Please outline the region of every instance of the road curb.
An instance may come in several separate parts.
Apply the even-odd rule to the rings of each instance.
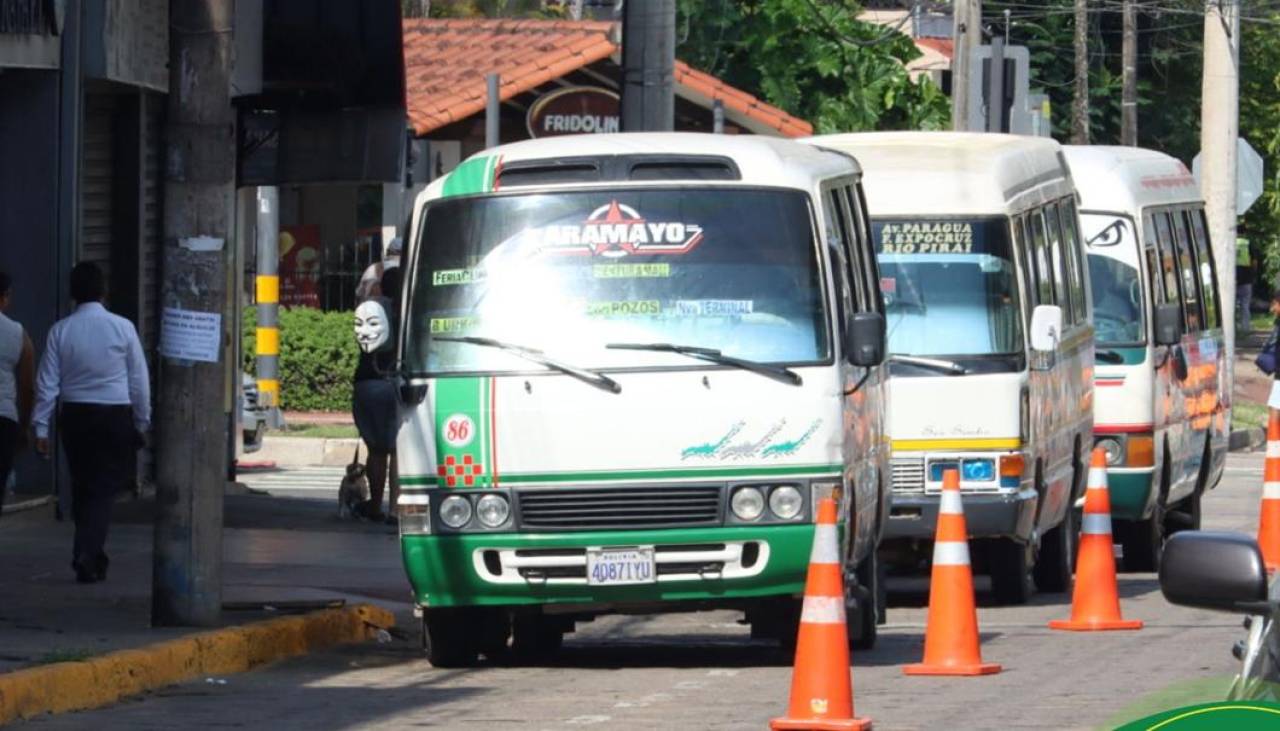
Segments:
[[[394,627],[394,614],[374,605],[357,605],[351,607],[321,611],[293,617],[284,617],[210,631],[139,648],[119,651],[77,662],[63,662],[0,674],[0,725],[42,714],[84,710],[110,705],[125,697],[207,675],[224,675],[246,671],[264,664],[341,644],[371,639],[379,630]]]
[[[41,496],[11,501],[7,500],[0,510],[0,514],[10,514],[38,508],[53,502],[54,499],[52,495]]]
[[[1229,438],[1229,451],[1233,452],[1246,451],[1251,451],[1265,444],[1266,440],[1266,431],[1260,428],[1250,428],[1231,431]]]

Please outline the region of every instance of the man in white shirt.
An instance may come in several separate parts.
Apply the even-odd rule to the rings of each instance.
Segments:
[[[145,357],[133,323],[104,309],[105,283],[101,269],[87,261],[72,268],[69,287],[78,307],[71,315],[55,323],[49,334],[37,376],[35,405],[32,421],[36,434],[36,450],[43,455],[49,456],[49,429],[56,403],[60,402],[59,431],[71,474],[72,512],[76,526],[72,566],[81,584],[104,580],[109,560],[104,550],[115,494],[127,488],[136,466],[136,452],[143,444],[150,422],[150,387]]]

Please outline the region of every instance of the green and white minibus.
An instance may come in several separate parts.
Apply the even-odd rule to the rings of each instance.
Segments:
[[[1224,469],[1229,437],[1229,397],[1226,387],[1227,367],[1216,273],[1199,187],[1183,163],[1162,153],[1131,147],[1069,146],[1064,149],[1081,197],[1081,218],[1091,275],[1097,348],[1095,442],[1107,451],[1112,513],[1127,569],[1156,570],[1165,535],[1178,530],[1199,527],[1202,494],[1219,482]]]
[[[463,665],[482,653],[551,651],[577,623],[601,614],[731,608],[743,610],[754,635],[793,640],[808,563],[817,496],[840,497],[844,556],[850,588],[852,634],[865,646],[874,641],[880,596],[875,550],[885,511],[884,318],[858,167],[849,156],[779,139],[689,134],[610,134],[537,140],[502,146],[471,157],[417,198],[411,226],[400,345],[402,424],[398,437],[402,553],[432,663]]]
[[[862,167],[879,261],[888,328],[893,485],[891,514],[881,555],[897,570],[922,571],[932,551],[943,470],[959,468],[968,528],[974,539],[975,570],[989,574],[994,597],[1001,603],[1025,603],[1034,587],[1059,593],[1070,588],[1077,530],[1073,503],[1082,494],[1092,440],[1093,348],[1087,278],[1072,183],[1058,144],[1049,139],[990,134],[905,132],[838,135],[812,138],[812,144],[852,153]]]

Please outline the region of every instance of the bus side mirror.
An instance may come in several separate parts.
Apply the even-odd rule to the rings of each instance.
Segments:
[[[883,315],[875,312],[854,313],[848,324],[848,331],[846,335],[846,351],[849,362],[858,367],[872,367],[884,363],[886,347],[886,324]]]
[[[398,388],[398,395],[401,404],[406,407],[414,407],[421,404],[425,399],[428,387],[425,385],[414,385],[405,379],[401,379]]]
[[[1054,305],[1037,305],[1033,311],[1030,332],[1031,350],[1039,352],[1052,352],[1056,350],[1060,341],[1063,324],[1063,317],[1061,307]]]
[[[1232,533],[1187,531],[1173,536],[1166,542],[1159,572],[1159,581],[1162,592],[1168,601],[1177,605],[1247,614],[1268,614],[1268,578],[1263,559],[1256,542],[1247,536]]]
[[[1178,303],[1166,303],[1155,306],[1155,341],[1158,346],[1174,346],[1179,344],[1183,333],[1181,308]]]
[[[1031,365],[1033,370],[1048,370],[1053,367],[1058,346],[1060,342],[1063,324],[1063,316],[1061,308],[1055,305],[1038,305],[1033,310],[1030,329]]]

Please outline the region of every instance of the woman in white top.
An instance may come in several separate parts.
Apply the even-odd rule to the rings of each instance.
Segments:
[[[34,351],[32,343],[22,326],[5,315],[11,299],[11,278],[6,272],[0,272],[0,510],[1,514],[15,454],[24,443],[31,416],[34,387]]]

